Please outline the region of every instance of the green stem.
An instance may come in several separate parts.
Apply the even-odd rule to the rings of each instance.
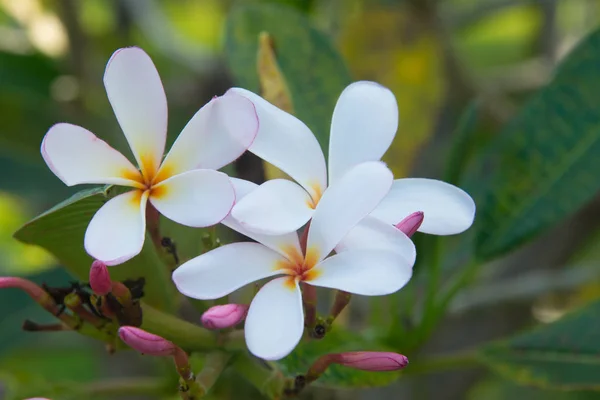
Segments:
[[[149,377],[145,378],[133,378],[113,379],[94,382],[83,386],[78,390],[84,398],[89,398],[95,396],[101,396],[111,398],[115,396],[123,396],[150,395],[155,396],[161,393],[166,393],[168,388],[165,381],[157,377]]]
[[[232,354],[218,351],[207,354],[205,365],[201,372],[197,375],[195,380],[200,390],[200,397],[205,395],[215,383],[228,364]]]
[[[453,354],[419,360],[411,364],[405,369],[403,370],[403,374],[407,375],[428,374],[441,371],[454,370],[460,368],[471,368],[479,366],[478,361],[475,351],[466,351]]]
[[[269,369],[266,365],[262,365],[246,353],[239,353],[236,358],[232,366],[243,378],[257,388],[263,395],[272,400],[280,399],[282,395],[285,382],[285,378],[279,369],[273,364],[268,364],[273,369]]]

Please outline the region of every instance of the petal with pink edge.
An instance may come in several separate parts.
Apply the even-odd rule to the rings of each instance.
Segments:
[[[65,123],[59,123],[50,128],[43,140],[41,147],[41,154],[46,163],[53,173],[67,185],[71,186],[79,184],[111,184],[135,187],[140,187],[141,176],[139,172],[127,158],[89,131],[81,127]]]
[[[154,186],[150,196],[150,201],[155,208],[166,217],[181,224],[194,227],[203,227],[215,225],[223,220],[229,213],[235,201],[235,195],[233,187],[227,175],[218,171],[206,169],[198,169],[176,175]]]
[[[474,221],[476,207],[472,198],[460,188],[442,181],[422,178],[408,178],[395,180],[389,193],[371,214],[373,216],[391,224],[396,224],[412,213],[421,210],[424,214],[424,219],[418,231],[424,233],[440,235],[449,235],[461,233],[470,227]]]
[[[232,211],[232,217],[238,221],[241,225],[251,231],[264,234],[273,235],[283,234],[296,231],[310,219],[314,211],[311,198],[302,187],[291,181],[283,179],[273,179],[264,183],[243,198],[238,200]]]
[[[142,49],[135,47],[121,48],[115,52],[107,64],[104,76],[104,83],[110,103],[132,151],[142,171],[146,177],[153,177],[157,171],[163,156],[166,138],[168,116],[166,96],[158,73],[151,59]]]
[[[341,290],[356,294],[370,296],[391,294],[402,288],[411,278],[413,264],[400,255],[396,251],[374,250],[363,250],[344,251],[326,259],[313,268],[311,272],[315,277],[306,283],[313,285]]]
[[[186,296],[198,299],[216,299],[224,296],[252,282],[282,273],[277,266],[286,260],[279,254],[258,243],[233,243],[215,249],[199,256],[184,263],[173,272],[172,278],[178,290]]]
[[[307,190],[313,199],[317,201],[327,184],[325,159],[321,148],[315,136],[305,124],[290,114],[281,110],[257,95],[245,89],[233,88],[226,93],[237,93],[251,100],[255,105],[260,125],[258,133],[252,145],[249,150],[261,158],[277,167],[288,174]]]
[[[304,318],[301,293],[297,283],[291,277],[282,277],[270,281],[261,288],[251,303],[245,322],[245,335],[248,348],[255,356],[267,360],[279,360],[291,353],[301,339],[304,329]]]
[[[110,266],[120,264],[139,254],[142,249],[145,237],[145,212],[148,195],[148,191],[135,190],[117,196],[110,200],[99,209],[93,217],[85,233],[84,246],[87,252],[94,258],[101,261]]]
[[[392,172],[382,162],[374,161],[360,164],[352,168],[340,179],[328,188],[316,208],[312,218],[307,241],[307,254],[311,252],[316,256],[316,260],[323,260],[354,226],[374,209],[388,192],[393,182]]]
[[[253,103],[245,97],[232,92],[213,99],[196,113],[182,131],[164,160],[159,177],[163,175],[170,176],[194,169],[200,168],[209,169],[219,169],[237,159],[253,142],[259,127],[258,118]]]
[[[329,181],[330,185],[341,177],[347,171],[354,166],[362,162],[380,160],[394,139],[398,125],[398,106],[394,95],[390,90],[374,82],[360,81],[351,84],[342,92],[335,107],[332,119],[329,150]]]

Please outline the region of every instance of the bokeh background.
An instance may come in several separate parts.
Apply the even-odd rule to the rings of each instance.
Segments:
[[[160,72],[169,102],[169,137],[172,141],[191,116],[214,95],[219,95],[238,82],[230,71],[240,66],[224,45],[225,25],[231,8],[246,1],[207,0],[0,0],[0,223],[0,275],[28,276],[39,282],[63,284],[71,277],[42,249],[17,243],[11,236],[23,223],[79,190],[65,187],[46,167],[38,151],[43,135],[52,124],[63,121],[82,125],[121,150],[126,146],[101,84],[104,67],[114,49],[137,44],[150,54]],[[600,0],[265,0],[261,3],[282,3],[307,16],[331,41],[342,56],[353,79],[374,80],[390,88],[398,99],[401,121],[396,140],[385,158],[397,176],[441,177],[460,117],[470,107],[477,107],[477,122],[463,153],[466,161],[479,152],[515,114],[525,99],[549,81],[555,66],[582,38],[600,24]],[[600,245],[600,200],[596,199],[527,246],[484,267],[476,283],[453,299],[447,317],[424,348],[423,354],[445,354],[505,336],[535,323],[550,323],[571,309],[600,297]],[[124,376],[147,377],[159,376],[168,365],[124,351],[108,356],[100,344],[73,334],[23,333],[20,328],[25,318],[41,321],[52,320],[26,296],[13,290],[0,291],[0,397],[9,399],[19,385],[44,385],[46,381],[96,385],[98,380]],[[302,395],[308,399],[586,399],[594,396],[580,392],[556,393],[517,386],[483,369],[471,368],[405,378],[386,388],[349,391],[313,390]],[[240,176],[257,181],[276,173],[251,157],[244,157],[234,168]],[[357,301],[353,310],[359,317],[368,311]],[[418,285],[408,293],[419,296]],[[320,110],[328,116],[333,109]]]

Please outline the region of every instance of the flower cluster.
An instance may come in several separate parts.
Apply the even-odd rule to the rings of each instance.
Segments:
[[[250,283],[269,277],[249,306],[240,305],[214,310],[203,318],[203,323],[214,330],[245,319],[245,337],[250,352],[269,361],[287,356],[300,341],[306,324],[302,295],[311,285],[367,296],[386,295],[400,290],[410,279],[417,252],[409,236],[416,231],[440,235],[458,234],[471,226],[476,208],[470,196],[455,186],[432,179],[395,179],[381,159],[393,140],[398,126],[398,106],[390,90],[372,82],[355,82],[341,93],[332,117],[328,163],[313,133],[304,123],[247,90],[234,88],[209,102],[194,115],[164,158],[167,124],[167,102],[160,78],[149,56],[138,47],[115,51],[106,68],[104,79],[107,95],[138,166],[83,127],[63,123],[53,126],[45,136],[41,150],[47,165],[66,184],[110,184],[132,188],[108,201],[94,214],[85,234],[85,249],[91,256],[107,265],[121,264],[141,252],[147,227],[146,217],[157,212],[178,223],[194,227],[205,227],[220,223],[256,241],[226,244],[183,263],[171,276],[180,293],[196,299],[218,299]],[[217,170],[237,159],[246,149],[282,170],[295,180],[273,179],[259,185],[229,176]],[[92,275],[102,277],[105,271],[95,268]],[[352,362],[341,356],[330,362]],[[101,293],[111,288],[99,287]]]

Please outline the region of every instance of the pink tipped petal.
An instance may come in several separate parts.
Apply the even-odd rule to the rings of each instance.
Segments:
[[[407,262],[412,266],[416,259],[416,250],[414,245],[407,235],[393,226],[386,223],[371,216],[367,216],[362,220],[349,232],[335,249],[339,253],[345,251],[364,249],[394,251],[398,253]]]
[[[358,165],[349,170],[345,175],[326,190],[314,213],[309,230],[307,244],[307,251],[315,251],[320,261],[329,254],[355,225],[374,209],[388,192],[394,179],[390,170],[382,162],[366,162]]]
[[[396,228],[404,233],[409,237],[416,233],[422,223],[424,219],[424,213],[420,211],[413,213],[408,216],[398,223],[399,224],[394,225]]]
[[[401,289],[411,278],[413,264],[394,251],[377,250],[349,250],[330,257],[315,266],[311,272],[315,277],[307,282],[312,285],[342,290],[351,293],[368,296],[385,295],[393,293]]]
[[[144,354],[156,356],[172,356],[175,352],[176,346],[171,342],[157,335],[155,335],[138,328],[129,326],[126,326],[119,328],[118,333],[122,341],[139,352]]]
[[[44,160],[53,173],[67,185],[71,186],[79,184],[112,184],[135,187],[139,185],[135,178],[140,177],[139,171],[131,164],[127,158],[89,131],[81,127],[65,123],[59,123],[50,128],[43,140],[41,147],[41,152]]]
[[[279,360],[291,353],[300,340],[304,330],[304,318],[301,293],[297,283],[291,277],[282,277],[270,281],[261,288],[251,303],[245,323],[245,335],[248,348],[255,356],[267,360]]]
[[[353,368],[362,370],[379,372],[382,371],[392,371],[402,369],[408,365],[408,358],[405,356],[400,354],[389,352],[349,352],[336,355],[336,361],[338,364]]]
[[[371,215],[391,224],[395,224],[417,211],[423,211],[424,219],[418,231],[424,233],[440,235],[449,235],[461,233],[472,225],[475,215],[475,204],[472,198],[460,188],[438,180],[419,178],[408,178],[395,180],[389,193]]]
[[[307,126],[297,118],[288,113],[281,110],[257,95],[245,89],[233,88],[226,93],[237,93],[251,100],[255,105],[260,125],[258,133],[252,145],[249,150],[266,161],[274,165],[288,174],[307,190],[315,201],[325,189],[327,184],[325,159],[321,148],[316,138]]]
[[[172,177],[153,187],[150,201],[155,208],[166,217],[181,224],[194,227],[204,227],[214,225],[222,221],[229,213],[235,201],[235,195],[233,187],[227,175],[221,172],[205,169],[199,169],[186,172]]]
[[[105,295],[112,291],[112,283],[108,269],[106,265],[102,261],[96,260],[92,263],[90,270],[89,283],[91,288],[95,294],[100,295]]]
[[[374,82],[360,81],[350,85],[342,92],[335,107],[332,119],[329,152],[329,181],[330,185],[342,177],[344,173],[354,166],[362,162],[380,160],[394,139],[398,125],[398,106],[392,91]]]
[[[116,50],[107,64],[104,76],[104,83],[110,103],[132,151],[143,173],[148,177],[153,176],[157,171],[163,156],[167,130],[167,105],[166,96],[158,73],[151,59],[142,49],[135,47],[131,47]]]
[[[244,97],[231,92],[223,96],[214,98],[197,112],[187,124],[173,145],[160,168],[171,176],[194,169],[202,168],[209,169],[219,169],[237,159],[252,143],[257,133],[259,125],[258,119],[253,103]]]
[[[223,246],[190,260],[178,267],[173,273],[172,278],[179,291],[186,296],[203,300],[220,298],[252,282],[281,273],[278,266],[286,260],[279,254],[258,243],[235,243]]]
[[[143,192],[135,190],[120,195],[110,200],[99,209],[93,217],[85,233],[84,244],[86,251],[94,258],[101,261],[110,266],[120,264],[139,254],[143,246],[145,235],[145,210],[149,192]]]
[[[244,227],[251,231],[269,235],[280,235],[285,233],[294,232],[304,225],[311,217],[314,211],[311,198],[302,187],[291,181],[283,179],[273,179],[264,183],[243,198],[238,200],[232,211],[232,217]]]
[[[270,235],[260,234],[249,230],[243,226],[230,215],[220,223],[258,242],[279,253],[288,259],[292,259],[297,255],[301,253],[300,243],[296,232],[292,232],[280,235]],[[235,190],[236,198],[238,202],[249,193],[259,187],[258,185],[245,180],[234,178],[230,178]]]
[[[248,306],[239,304],[227,304],[225,305],[218,305],[210,308],[202,315],[201,320],[204,327],[208,329],[222,329],[232,327],[244,320],[248,310]]]

